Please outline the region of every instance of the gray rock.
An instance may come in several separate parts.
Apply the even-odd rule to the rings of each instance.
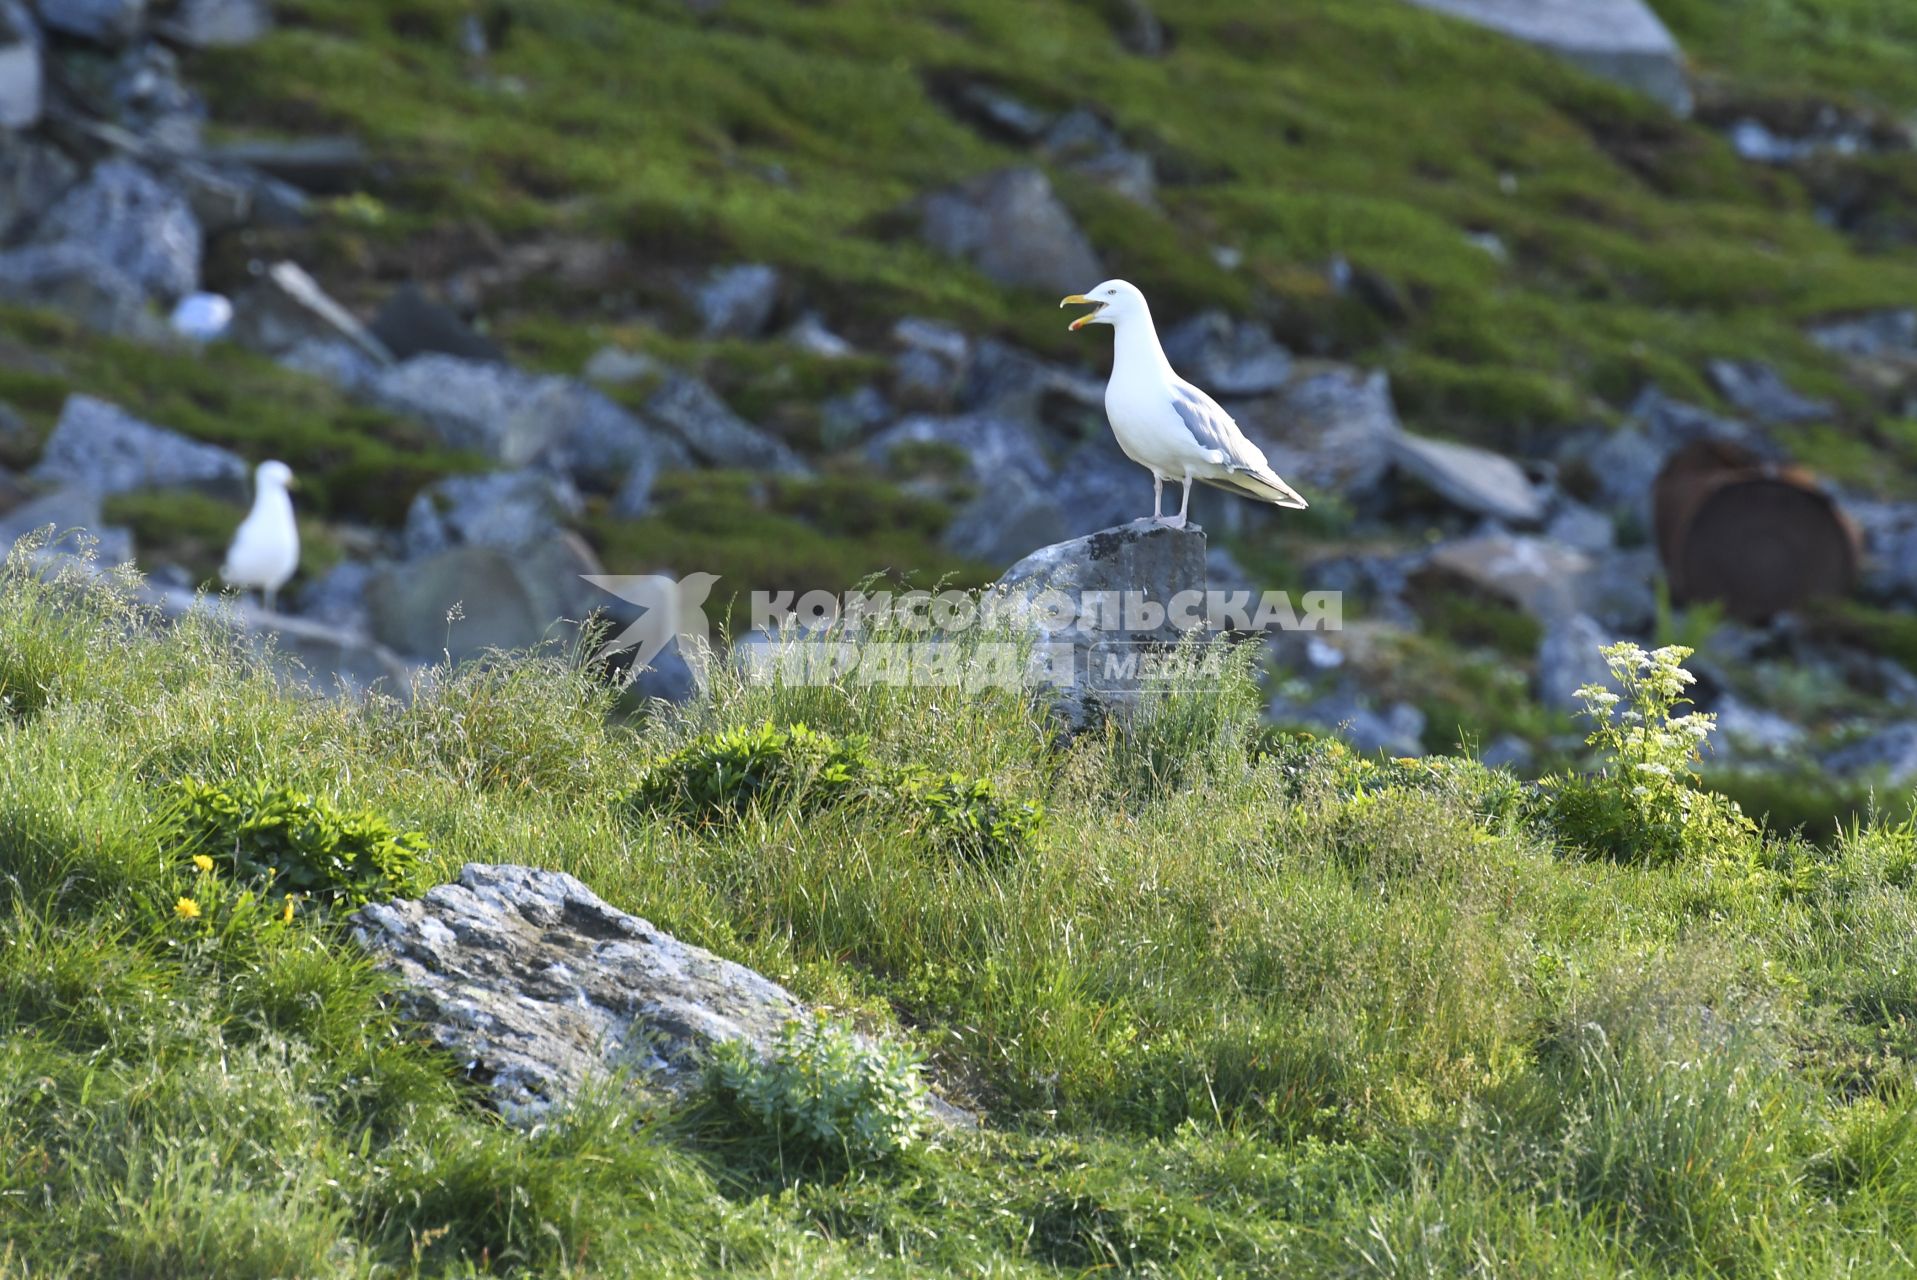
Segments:
[[[304,584],[296,596],[297,609],[301,615],[343,631],[363,633],[368,629],[367,591],[378,571],[371,565],[357,560],[343,560],[324,573]]]
[[[1727,693],[1719,697],[1710,709],[1717,718],[1712,743],[1720,756],[1753,757],[1789,756],[1800,748],[1808,737],[1807,730],[1778,713],[1759,707]]]
[[[368,391],[371,398],[382,406],[425,422],[448,445],[482,452],[513,468],[538,463],[577,473],[617,474],[647,454],[680,457],[684,451],[597,391],[571,379],[523,372],[504,365],[430,353],[410,358],[378,373]]]
[[[1854,500],[1845,504],[1845,512],[1855,523],[1861,536],[1865,553],[1861,586],[1866,594],[1876,599],[1900,603],[1917,601],[1917,504]]]
[[[345,342],[376,365],[391,363],[392,355],[351,313],[329,296],[305,270],[289,260],[273,264],[258,280],[237,298],[230,336],[240,344],[268,354],[283,355],[304,342]]]
[[[1069,535],[1056,497],[1017,469],[1004,471],[957,514],[942,536],[941,545],[952,554],[981,563],[996,566],[1007,565],[1020,559],[1030,548],[1054,543]]]
[[[41,41],[30,11],[17,0],[7,0],[0,8],[0,129],[25,130],[38,123],[43,107],[43,78]],[[9,139],[7,151],[20,144]]]
[[[1709,362],[1707,368],[1714,385],[1737,409],[1762,423],[1781,424],[1827,420],[1833,411],[1829,404],[1806,397],[1790,388],[1771,367],[1760,362],[1717,359]]]
[[[973,124],[1008,141],[1026,143],[1036,142],[1053,121],[1051,114],[998,87],[978,81],[969,81],[958,86],[951,94],[952,105]]]
[[[829,449],[845,448],[857,443],[894,416],[892,405],[876,387],[866,384],[852,391],[831,398],[821,403],[819,410],[821,441]]]
[[[1331,729],[1362,753],[1381,753],[1394,759],[1422,757],[1425,753],[1421,739],[1426,727],[1426,716],[1410,703],[1394,703],[1381,714],[1368,706],[1347,701],[1339,701],[1331,704],[1316,704],[1307,710],[1307,719]]]
[[[69,397],[32,475],[47,482],[89,488],[103,495],[152,488],[191,487],[242,500],[246,497],[249,469],[242,459],[226,449],[194,441],[176,432],[142,422],[116,406],[90,396],[76,394]]]
[[[982,484],[991,484],[1010,471],[1036,484],[1043,484],[1053,474],[1037,432],[1024,420],[990,413],[953,416],[918,415],[905,419],[871,439],[866,454],[876,465],[887,465],[899,449],[906,446],[943,445],[967,459],[971,476]]]
[[[1268,395],[1284,387],[1290,379],[1294,365],[1288,352],[1274,340],[1268,327],[1251,322],[1235,322],[1223,312],[1214,310],[1199,314],[1167,331],[1162,341],[1166,355],[1184,377],[1219,397],[1247,397]]]
[[[1685,74],[1683,54],[1667,28],[1643,0],[1411,0],[1420,6],[1443,12],[1549,50],[1590,73],[1645,94],[1680,115],[1689,115],[1693,100]]]
[[[634,1080],[673,1095],[689,1090],[699,1079],[705,1057],[720,1043],[743,1041],[760,1053],[770,1052],[785,1025],[808,1012],[791,992],[751,969],[674,938],[649,922],[614,909],[569,874],[523,867],[467,863],[456,882],[430,889],[422,898],[369,905],[352,917],[352,937],[398,978],[404,1011],[487,1088],[502,1114],[519,1123],[535,1122],[597,1080]],[[941,1103],[934,1111],[943,1119],[963,1122],[964,1113]]]
[[[1667,449],[1642,429],[1625,427],[1607,433],[1593,441],[1582,442],[1581,456],[1573,455],[1584,464],[1596,485],[1595,497],[1610,510],[1631,513],[1641,529],[1649,530],[1654,486],[1667,455]]]
[[[713,466],[789,474],[807,474],[810,470],[792,449],[771,435],[745,422],[704,382],[686,375],[673,375],[645,404],[645,414],[680,440],[694,457]]]
[[[1541,640],[1537,657],[1537,692],[1540,702],[1553,709],[1569,713],[1581,712],[1583,705],[1576,695],[1578,688],[1592,684],[1614,688],[1608,666],[1599,651],[1617,639],[1595,620],[1584,614],[1572,614],[1556,620],[1548,626]]]
[[[1647,545],[1628,549],[1590,552],[1591,567],[1567,584],[1578,609],[1596,619],[1614,637],[1644,634],[1654,625],[1657,612],[1657,585],[1663,576],[1656,551]]]
[[[203,132],[208,113],[204,101],[184,83],[176,55],[164,45],[147,41],[125,51],[116,65],[110,93],[118,121],[154,149],[165,154],[188,155],[198,152],[203,140]]]
[[[1827,753],[1821,761],[1825,769],[1846,776],[1864,775],[1881,777],[1888,786],[1901,787],[1917,779],[1917,723],[1904,722],[1876,731]]]
[[[1077,108],[1060,117],[1045,133],[1042,146],[1049,157],[1075,175],[1089,179],[1130,200],[1149,207],[1155,205],[1156,181],[1155,164],[1149,156],[1126,147],[1116,130],[1090,109]]]
[[[165,181],[183,194],[205,234],[210,236],[247,225],[254,214],[254,185],[242,176],[192,160],[179,160],[166,165],[163,171]]]
[[[37,0],[41,22],[49,29],[114,47],[124,44],[137,34],[145,18],[146,0]]]
[[[359,347],[342,339],[303,338],[278,357],[278,363],[284,368],[316,377],[352,394],[372,396],[383,366],[371,358]]]
[[[1594,567],[1592,559],[1584,553],[1542,537],[1489,533],[1444,543],[1430,551],[1419,571],[1420,575],[1448,578],[1504,599],[1544,622],[1559,620],[1577,611],[1577,582]]]
[[[37,243],[74,245],[109,263],[150,294],[169,302],[198,289],[202,247],[200,226],[185,198],[160,182],[152,173],[131,161],[115,159],[100,163],[86,179],[63,195],[46,214],[35,236]]]
[[[1737,443],[1772,458],[1781,458],[1781,453],[1764,435],[1743,422],[1718,415],[1670,397],[1655,386],[1647,386],[1634,402],[1629,413],[1646,431],[1651,439],[1666,455],[1682,446],[1705,440]]]
[[[1460,509],[1514,525],[1536,525],[1542,521],[1546,508],[1543,497],[1516,464],[1500,455],[1477,447],[1397,431],[1390,438],[1390,453],[1393,465]]]
[[[591,381],[608,385],[626,385],[665,375],[666,368],[659,360],[645,353],[628,351],[612,346],[601,347],[590,357],[582,372],[582,376]]]
[[[407,359],[414,356],[437,353],[474,361],[504,362],[505,354],[495,342],[474,330],[453,308],[431,300],[417,285],[409,282],[395,291],[382,306],[370,326],[371,334],[397,359]]]
[[[778,305],[782,279],[776,268],[763,264],[742,264],[715,269],[692,291],[692,299],[701,319],[705,335],[710,338],[756,338],[764,334]]]
[[[570,484],[538,471],[524,470],[448,477],[421,491],[410,506],[401,538],[408,558],[419,558],[459,546],[482,546],[512,552],[550,539],[582,512],[582,501]]]
[[[856,349],[851,343],[828,328],[824,320],[816,312],[806,312],[790,325],[782,336],[785,342],[811,355],[826,359],[843,359],[856,354]]]
[[[661,467],[657,458],[649,455],[636,460],[627,471],[614,494],[611,505],[612,515],[626,519],[637,519],[649,513],[652,506],[652,495]]]
[[[1151,514],[1152,486],[1150,474],[1123,456],[1109,439],[1088,441],[1069,454],[1059,466],[1055,480],[1041,487],[1050,494],[1065,527],[1064,537],[1083,537],[1109,527],[1124,525]]]
[[[1033,419],[1039,418],[1047,397],[1060,397],[1087,408],[1103,409],[1105,383],[1047,362],[1022,349],[988,338],[973,343],[972,355],[960,385],[959,402],[969,412],[985,411]]]
[[[1065,292],[1092,287],[1105,274],[1087,238],[1057,197],[1043,171],[1023,168],[990,173],[931,195],[922,205],[922,235],[935,250],[968,262],[988,278],[1002,285]]]
[[[1259,444],[1278,473],[1309,494],[1313,490],[1335,492],[1354,505],[1363,505],[1376,498],[1390,463],[1389,444],[1400,428],[1385,374],[1344,366],[1300,368],[1292,380],[1275,395],[1233,407],[1239,425]]]
[[[0,151],[0,242],[11,242],[31,227],[79,177],[79,167],[63,151],[36,138],[12,137]],[[4,55],[0,53],[0,75],[5,75]]]
[[[43,548],[57,555],[79,555],[90,551],[96,564],[107,566],[130,563],[134,557],[130,531],[103,523],[99,493],[86,487],[69,485],[43,493],[0,513],[0,557],[22,537],[44,531],[48,539]]]
[[[1581,504],[1565,502],[1551,518],[1545,530],[1548,539],[1591,554],[1606,552],[1616,545],[1616,523],[1608,516]]]
[[[894,341],[906,349],[926,351],[955,367],[965,364],[970,359],[971,347],[969,337],[961,331],[935,321],[908,316],[896,322],[891,332]]]
[[[1534,750],[1529,742],[1515,734],[1506,733],[1494,740],[1480,751],[1478,759],[1481,764],[1488,768],[1498,768],[1520,771],[1528,769],[1535,756]]]
[[[0,300],[55,311],[97,332],[146,341],[163,341],[169,333],[163,319],[151,308],[147,294],[140,284],[91,248],[76,242],[38,244],[0,253]]]
[[[921,349],[908,349],[895,357],[892,364],[892,391],[903,406],[925,410],[946,410],[956,404],[962,370],[928,351]]]
[[[309,619],[268,612],[246,605],[240,609],[249,633],[283,678],[311,693],[358,698],[373,690],[404,697],[409,691],[415,666],[359,631]]]
[[[1814,343],[1835,354],[1856,360],[1909,360],[1917,357],[1917,310],[1902,308],[1872,312],[1821,322],[1809,328],[1808,335]]]
[[[250,44],[265,36],[272,29],[272,14],[265,0],[183,0],[165,30],[170,37],[197,48],[234,47]]]
[[[1144,520],[1041,548],[1012,566],[993,588],[998,598],[1014,609],[1037,610],[1030,622],[1035,636],[1034,680],[1049,696],[1055,721],[1066,734],[1081,732],[1107,718],[1127,716],[1136,708],[1145,684],[1143,662],[1190,636],[1173,624],[1172,614],[1182,599],[1202,602],[1207,586],[1207,539],[1196,525],[1176,530]],[[1120,598],[1126,595],[1166,608],[1165,622],[1151,629],[1124,630],[1103,626],[1107,620],[1086,605],[1094,597]],[[1047,597],[1068,603],[1069,622],[1040,621]]]
[[[1112,0],[1108,8],[1112,12],[1115,33],[1122,44],[1131,52],[1147,57],[1160,57],[1169,46],[1164,26],[1146,0]]]
[[[574,535],[562,534],[513,552],[477,545],[456,546],[435,556],[382,570],[367,587],[367,605],[373,638],[403,655],[426,656],[447,652],[457,662],[492,650],[524,649],[568,633],[561,620],[583,620],[598,603],[598,595],[579,575],[601,572],[589,548]]]

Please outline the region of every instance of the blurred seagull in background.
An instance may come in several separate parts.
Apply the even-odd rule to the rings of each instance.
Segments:
[[[1309,504],[1273,471],[1262,451],[1243,434],[1233,419],[1209,395],[1177,376],[1162,350],[1144,295],[1124,280],[1108,280],[1085,294],[1068,295],[1059,305],[1091,305],[1094,310],[1073,320],[1069,328],[1074,331],[1088,324],[1108,324],[1116,329],[1114,363],[1104,398],[1110,424],[1123,453],[1152,473],[1154,480],[1154,521],[1172,528],[1185,527],[1192,483],[1197,481],[1285,508],[1304,509]],[[1162,515],[1163,487],[1168,479],[1184,485],[1180,509],[1174,517]]]
[[[299,537],[289,490],[295,481],[291,469],[280,461],[266,461],[256,469],[256,490],[252,509],[237,529],[220,572],[224,583],[235,588],[261,590],[264,608],[273,612],[278,590],[291,578],[299,565]]]

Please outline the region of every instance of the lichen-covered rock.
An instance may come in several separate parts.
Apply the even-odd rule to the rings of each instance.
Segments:
[[[774,437],[744,421],[706,384],[690,376],[674,375],[644,405],[647,416],[673,434],[697,458],[714,466],[790,474],[805,474],[810,470],[792,449]]]
[[[456,882],[431,889],[421,899],[369,905],[353,916],[353,936],[400,980],[402,1007],[435,1042],[455,1054],[472,1075],[488,1084],[501,1113],[516,1120],[535,1120],[597,1078],[628,1076],[677,1092],[698,1080],[704,1052],[721,1043],[744,1040],[758,1053],[769,1051],[783,1026],[807,1011],[790,991],[751,969],[675,938],[644,919],[615,910],[570,874],[517,866],[468,863]],[[954,1107],[934,1108],[949,1120],[964,1118]]]
[[[35,238],[43,244],[69,244],[84,247],[121,271],[149,294],[170,302],[196,290],[199,285],[202,248],[202,229],[187,200],[138,164],[123,160],[110,160],[98,165],[86,179],[63,195],[42,220]]]
[[[248,469],[242,458],[229,451],[138,420],[116,406],[88,395],[70,395],[33,473],[36,478],[112,494],[141,489],[190,487],[237,499],[245,498]]]
[[[1027,609],[1035,635],[1034,678],[1048,691],[1056,720],[1066,732],[1079,732],[1105,719],[1129,714],[1146,686],[1146,655],[1175,647],[1205,625],[1204,595],[1208,588],[1207,539],[1198,526],[1175,529],[1143,519],[1035,550],[1006,572],[995,587],[1012,610]],[[1166,615],[1157,626],[1124,629],[1122,608],[1127,596],[1142,606],[1157,605]],[[1180,627],[1177,611],[1180,601],[1196,602],[1196,614],[1184,617],[1197,628]],[[1119,602],[1121,611],[1115,618],[1107,602]],[[1047,598],[1066,607],[1048,609]]]
[[[1021,168],[995,172],[933,194],[923,203],[923,236],[938,251],[969,262],[988,278],[1005,285],[1063,292],[1089,288],[1105,275],[1087,237],[1058,198],[1047,176],[1037,169]]]
[[[1420,6],[1450,14],[1553,52],[1594,75],[1617,82],[1657,100],[1678,114],[1688,114],[1694,102],[1684,69],[1682,52],[1668,29],[1644,0],[1411,0]]]

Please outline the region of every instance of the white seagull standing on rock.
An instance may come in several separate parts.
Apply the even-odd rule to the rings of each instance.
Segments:
[[[237,529],[220,572],[224,582],[233,588],[261,590],[264,608],[274,611],[277,592],[293,575],[299,564],[299,537],[289,490],[295,482],[292,470],[280,461],[266,461],[256,469],[256,490],[252,509]]]
[[[1069,328],[1074,331],[1091,322],[1115,328],[1115,355],[1104,401],[1112,430],[1124,454],[1151,472],[1154,479],[1154,521],[1172,528],[1185,527],[1192,482],[1197,481],[1282,507],[1302,510],[1309,504],[1273,471],[1263,453],[1212,398],[1177,375],[1164,355],[1143,293],[1125,280],[1108,280],[1085,294],[1068,295],[1059,305],[1091,305],[1096,309],[1073,320]],[[1183,483],[1181,506],[1175,517],[1162,515],[1163,487],[1167,479]]]

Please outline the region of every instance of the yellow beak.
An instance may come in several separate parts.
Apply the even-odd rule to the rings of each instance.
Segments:
[[[1095,301],[1081,294],[1072,294],[1063,298],[1058,306],[1062,308],[1069,305],[1093,305]],[[1089,321],[1096,312],[1092,312],[1078,317],[1072,321],[1068,327],[1068,331],[1076,331]]]

